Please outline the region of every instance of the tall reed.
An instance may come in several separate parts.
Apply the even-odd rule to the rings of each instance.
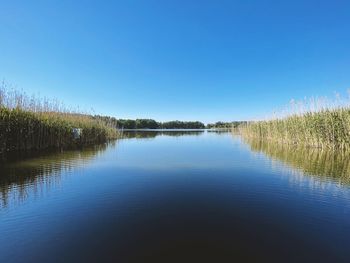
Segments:
[[[277,141],[281,143],[294,144],[303,144],[323,148],[342,148],[340,149],[350,148],[350,108],[347,104],[342,102],[332,104],[328,103],[321,104],[316,100],[313,105],[323,105],[316,107],[308,107],[303,104],[291,113],[284,116],[261,121],[251,121],[238,127],[243,136],[253,137],[270,140]]]
[[[84,145],[104,142],[109,139],[117,136],[117,131],[102,121],[94,119],[91,115],[66,108],[59,102],[27,95],[23,92],[19,92],[15,90],[9,90],[3,85],[0,89],[0,153],[12,151],[24,151],[26,150],[54,148],[65,148],[77,145]],[[74,128],[82,129],[80,138],[76,138],[73,133]]]

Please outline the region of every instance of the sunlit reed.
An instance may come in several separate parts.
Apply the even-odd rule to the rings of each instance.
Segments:
[[[289,110],[281,111],[277,114],[266,120],[249,122],[240,126],[239,129],[243,136],[252,137],[276,141],[289,144],[302,144],[315,147],[324,148],[335,148],[342,149],[349,148],[350,144],[350,105],[348,101],[341,98],[337,95],[335,100],[321,99],[312,99],[308,101],[298,102],[292,101]]]
[[[37,149],[56,148],[64,148],[79,144],[83,145],[104,142],[117,136],[117,132],[115,128],[111,127],[103,121],[95,118],[91,115],[86,113],[82,113],[75,109],[69,109],[56,100],[50,100],[33,96],[29,96],[25,93],[9,88],[3,83],[0,89],[0,153],[12,151],[20,151]],[[73,129],[78,127],[82,132],[78,141],[74,136]]]

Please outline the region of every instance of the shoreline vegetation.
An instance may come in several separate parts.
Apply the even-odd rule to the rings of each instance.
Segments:
[[[57,102],[26,95],[25,93],[13,90],[7,91],[4,87],[0,87],[0,154],[16,151],[27,151],[53,149],[63,149],[94,144],[103,143],[107,141],[118,137],[118,132],[116,129],[104,122],[96,119],[91,115],[67,109],[61,104]]]
[[[99,119],[111,125],[119,130],[123,130],[150,129],[204,129],[206,125],[201,122],[197,121],[178,121],[158,122],[152,119],[134,119],[136,120],[128,119],[118,119],[114,117],[105,116],[101,116],[97,115],[95,118]]]
[[[241,125],[238,128],[239,133],[244,137],[249,137],[286,144],[295,145],[301,145],[319,148],[342,149],[350,149],[350,107],[348,103],[340,100],[329,102],[324,98],[321,103],[320,100],[309,100],[311,101],[295,104],[292,100],[292,111],[287,113],[285,117],[273,118],[269,120],[255,121],[251,121]]]
[[[223,122],[220,121],[215,123],[210,123],[206,125],[206,128],[209,129],[232,129],[237,128],[241,125],[243,125],[247,123],[246,121],[241,121]]]
[[[198,121],[178,121],[158,122],[152,119],[138,119],[134,120],[126,119],[118,119],[114,117],[107,116],[93,115],[89,113],[83,113],[79,110],[67,108],[61,103],[55,100],[51,100],[34,96],[30,96],[23,92],[17,91],[13,89],[8,89],[4,82],[0,87],[0,155],[3,155],[14,152],[24,152],[63,149],[68,149],[90,145],[104,143],[113,139],[121,138],[123,130],[154,129],[206,129],[225,129],[237,126],[243,122],[218,122],[206,125]]]
[[[165,129],[163,130],[172,129],[228,129],[235,128],[246,122],[242,121],[222,122],[221,121],[214,123],[210,123],[206,125],[199,121],[179,121],[179,120],[163,122],[159,122],[153,119],[118,119],[113,117],[96,115],[95,118],[102,120],[107,123],[108,123],[119,130],[131,130],[154,129]]]

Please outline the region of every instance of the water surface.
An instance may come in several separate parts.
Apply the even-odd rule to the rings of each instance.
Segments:
[[[47,154],[18,160],[9,160],[0,164],[0,262],[240,262],[350,262],[350,219],[349,158],[345,153],[325,152],[307,149],[296,149],[244,139],[230,134],[200,131],[188,132],[139,131],[127,133],[125,138],[113,143],[81,150]]]

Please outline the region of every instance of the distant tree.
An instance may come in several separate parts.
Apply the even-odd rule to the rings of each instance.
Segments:
[[[240,121],[224,122],[219,121],[215,123],[207,124],[206,128],[207,127],[208,129],[215,128],[235,128],[244,123],[247,123],[244,121]]]
[[[136,129],[156,129],[160,127],[160,124],[154,120],[152,119],[136,119]]]
[[[136,122],[135,120],[127,119],[118,119],[117,122],[117,128],[120,129],[136,129]]]
[[[186,121],[188,122],[180,121],[176,120],[176,121],[163,122],[162,124],[162,128],[165,129],[204,129],[205,127],[205,126],[202,122],[196,121]]]

